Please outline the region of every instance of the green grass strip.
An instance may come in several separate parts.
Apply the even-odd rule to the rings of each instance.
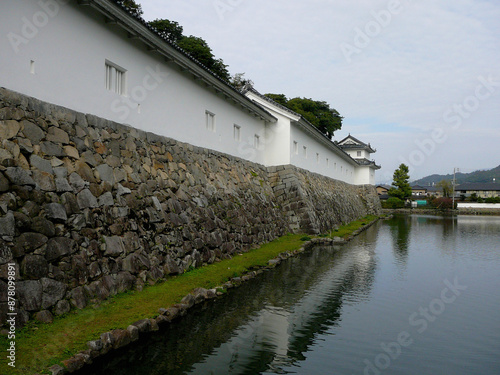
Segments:
[[[16,334],[16,370],[8,366],[6,356],[9,341],[5,335],[0,338],[0,349],[2,354],[0,360],[0,374],[31,374],[45,370],[52,365],[58,363],[87,348],[86,343],[99,338],[100,334],[118,328],[124,329],[130,324],[138,320],[157,316],[159,307],[168,307],[178,302],[195,288],[200,287],[209,289],[220,285],[232,278],[242,275],[250,269],[267,265],[268,261],[283,252],[298,250],[303,244],[301,233],[284,236],[261,247],[226,260],[199,268],[175,277],[170,277],[165,281],[152,286],[145,287],[143,291],[129,291],[113,297],[103,302],[97,307],[88,307],[82,310],[75,310],[65,316],[57,317],[52,324],[39,324],[31,322]]]
[[[7,366],[6,352],[10,342],[5,335],[0,337],[0,373],[5,374],[25,374],[42,373],[54,364],[59,364],[80,351],[87,349],[86,343],[99,338],[102,333],[120,328],[124,329],[130,324],[140,319],[157,317],[160,307],[166,308],[178,302],[195,288],[201,287],[208,289],[219,286],[234,277],[240,276],[252,269],[266,266],[269,260],[275,258],[282,252],[298,250],[309,237],[302,234],[288,234],[262,246],[223,261],[192,270],[179,276],[167,278],[164,282],[151,286],[145,287],[143,291],[129,291],[113,297],[103,302],[98,306],[90,306],[81,310],[74,310],[64,316],[56,317],[52,324],[43,324],[30,321],[23,329],[16,332],[16,369]],[[371,215],[348,224],[333,231],[325,236],[346,238],[359,228],[377,219],[377,216]]]
[[[332,238],[335,237],[340,237],[346,239],[351,236],[353,232],[365,226],[378,219],[380,216],[372,215],[368,215],[363,218],[349,223],[329,232],[328,237]]]

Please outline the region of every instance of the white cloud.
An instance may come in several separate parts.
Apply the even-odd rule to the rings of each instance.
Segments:
[[[446,111],[475,94],[479,77],[500,76],[500,2],[477,0],[436,1],[432,0],[401,0],[400,12],[391,15],[389,22],[377,33],[373,23],[381,12],[387,11],[390,1],[358,0],[354,2],[339,0],[314,0],[306,2],[295,0],[247,0],[181,1],[141,0],[146,19],[165,18],[180,22],[186,33],[202,37],[208,42],[217,57],[222,58],[232,73],[245,72],[261,92],[283,93],[290,97],[303,96],[327,101],[345,117],[343,135],[349,132],[374,145],[378,151],[374,156],[384,166],[379,175],[391,174],[402,158],[415,149],[415,140],[424,140],[433,129],[441,128],[451,135],[418,169],[420,176],[449,171],[450,167],[464,165],[485,168],[500,164],[498,156],[500,105],[500,87],[487,99],[479,101],[479,107],[462,119],[458,130],[451,132],[450,125],[443,117]],[[343,43],[353,44],[357,29],[365,31],[370,22],[372,35],[367,45],[348,62],[340,48]],[[217,12],[216,5],[222,3],[230,6],[223,15]]]

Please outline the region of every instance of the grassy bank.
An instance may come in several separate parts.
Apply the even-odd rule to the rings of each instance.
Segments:
[[[97,306],[88,307],[82,310],[76,310],[64,316],[57,317],[52,324],[38,324],[31,322],[16,334],[16,370],[7,366],[5,354],[0,359],[0,374],[30,374],[42,372],[52,365],[60,362],[85,349],[88,341],[98,339],[101,333],[120,328],[124,329],[130,324],[138,320],[157,316],[159,307],[168,307],[178,302],[195,288],[200,287],[208,289],[218,286],[232,278],[242,275],[251,269],[266,266],[269,260],[275,258],[282,252],[298,250],[308,238],[302,234],[289,234],[258,248],[226,260],[193,270],[178,276],[167,278],[164,282],[144,288],[142,292],[130,291],[111,298]],[[346,238],[358,229],[377,219],[377,216],[368,216],[364,218],[341,227],[325,236]],[[6,353],[9,340],[3,335],[0,339],[0,351]]]
[[[380,217],[373,215],[369,215],[365,217],[342,226],[332,231],[327,236],[331,238],[336,237],[340,237],[346,240],[354,232],[378,219]]]

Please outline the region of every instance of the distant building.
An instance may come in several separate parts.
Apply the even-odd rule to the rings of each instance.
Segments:
[[[412,195],[415,196],[426,196],[428,191],[427,188],[419,185],[413,185],[415,186],[411,186],[412,190]]]
[[[459,185],[455,187],[455,191],[457,195],[464,195],[465,197],[469,197],[473,194],[475,194],[479,197],[483,198],[496,197],[500,197],[500,184],[494,183],[465,183]]]
[[[427,188],[426,186],[427,192],[427,196],[443,197],[443,191],[442,187],[434,186],[428,186]]]
[[[359,165],[356,173],[360,176],[355,179],[362,181],[365,181],[365,176],[369,176],[369,181],[362,183],[374,184],[375,170],[382,168],[371,159],[371,154],[377,152],[369,143],[367,144],[349,134],[349,135],[337,143],[337,145],[354,159]]]
[[[393,188],[389,185],[377,185],[376,188],[378,195],[384,195],[388,194],[389,189]]]

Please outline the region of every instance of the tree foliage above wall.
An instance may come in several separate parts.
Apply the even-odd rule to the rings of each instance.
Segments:
[[[176,44],[191,56],[197,60],[220,78],[230,83],[236,88],[240,90],[248,83],[254,83],[249,79],[244,78],[244,73],[238,73],[231,77],[227,66],[222,59],[217,59],[208,44],[204,39],[191,35],[186,37],[183,33],[183,28],[178,22],[165,19],[156,19],[147,23],[152,27],[155,28],[161,36]],[[343,119],[335,109],[329,107],[329,104],[323,101],[317,101],[310,99],[297,97],[289,100],[282,94],[265,94],[278,103],[298,113],[317,128],[324,134],[329,137],[333,137],[335,131],[341,129]],[[143,12],[141,5],[132,0],[117,0],[117,2],[127,7],[137,16],[141,16]]]
[[[140,17],[143,13],[143,11],[141,5],[137,3],[133,0],[117,0],[118,3],[130,9],[130,10],[135,16],[139,16]]]
[[[156,19],[147,23],[152,27],[156,29],[161,36],[175,43],[191,56],[197,60],[211,71],[222,79],[228,82],[232,79],[227,69],[228,66],[224,63],[222,59],[216,59],[211,49],[206,41],[199,37],[193,36],[185,36],[183,33],[183,27],[177,22],[166,19]],[[129,8],[134,15],[140,17],[143,13],[141,5],[132,0],[117,0],[118,3]]]
[[[308,121],[324,134],[330,138],[334,136],[334,132],[341,129],[343,116],[342,118],[338,111],[330,107],[328,103],[324,101],[316,101],[312,99],[295,97],[297,98],[287,99],[284,94],[275,94],[267,93],[265,96],[303,116]]]
[[[184,37],[183,32],[183,27],[176,22],[165,19],[156,19],[156,20],[148,22],[148,24],[156,29],[161,36],[172,41],[176,43]]]
[[[216,59],[212,51],[207,42],[203,39],[192,35],[188,36],[183,35],[183,27],[178,24],[177,22],[166,19],[156,19],[156,20],[148,22],[150,26],[154,27],[161,36],[175,43],[191,56],[197,60],[211,71],[224,80],[228,82],[232,79],[227,69],[228,66],[224,63],[222,59]]]

